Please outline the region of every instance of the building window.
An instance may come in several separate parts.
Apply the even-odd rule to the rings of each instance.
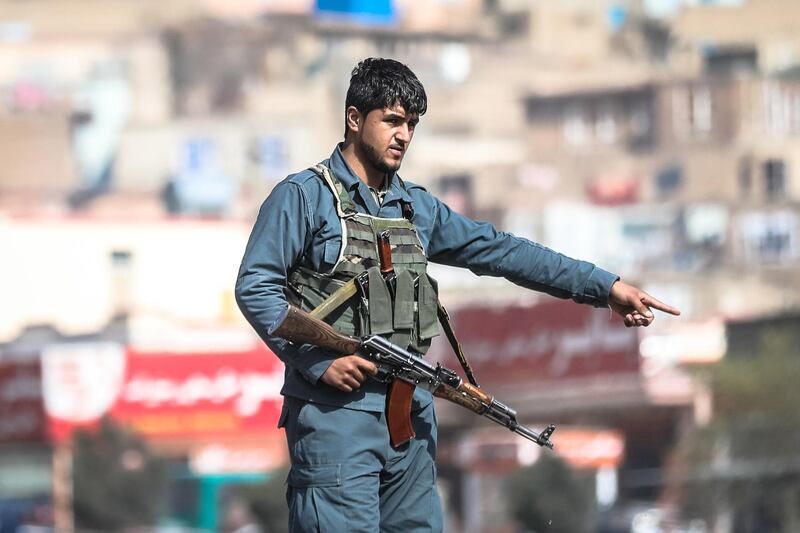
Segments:
[[[111,250],[110,256],[112,267],[116,270],[126,270],[130,268],[132,263],[132,255],[130,251],[126,250]]]
[[[600,143],[607,144],[612,144],[616,142],[617,138],[617,133],[616,122],[613,109],[610,105],[604,105],[599,108],[595,122],[595,136]]]
[[[672,93],[672,103],[673,125],[677,136],[681,138],[701,137],[709,133],[713,126],[712,101],[710,88],[706,86],[697,86],[695,87],[677,87]]]
[[[711,93],[708,87],[702,86],[693,88],[691,92],[691,114],[690,118],[693,131],[703,133],[710,131],[712,127],[712,106]]]
[[[577,105],[568,107],[565,113],[563,131],[565,141],[572,146],[578,147],[587,145],[590,141],[591,131],[587,114],[583,106]]]
[[[743,252],[747,261],[753,263],[785,263],[796,260],[798,256],[798,243],[796,235],[798,219],[795,213],[784,211],[765,213],[751,213],[740,217],[738,224],[743,246]]]
[[[630,142],[632,147],[643,147],[652,144],[652,125],[651,110],[644,105],[640,104],[635,109],[631,115],[630,122]]]
[[[766,132],[773,137],[780,138],[800,133],[800,88],[795,85],[770,81],[765,83],[763,89],[763,109]]]
[[[567,144],[574,147],[582,147],[597,144],[611,145],[617,142],[618,138],[617,118],[614,106],[607,101],[596,105],[589,103],[579,103],[568,106],[564,111],[563,126],[563,136]]]
[[[752,170],[753,162],[751,156],[745,156],[740,159],[738,165],[738,178],[740,197],[743,198],[748,198],[752,192]]]
[[[683,184],[684,180],[684,170],[682,164],[673,164],[660,169],[656,175],[656,184],[658,192],[660,198],[667,198],[679,191]]]
[[[744,73],[748,74],[757,72],[758,68],[758,53],[754,46],[750,45],[735,45],[731,46],[721,46],[708,51],[705,58],[705,69],[710,74],[739,74]]]
[[[115,314],[127,314],[132,309],[133,299],[132,274],[133,274],[133,254],[128,250],[115,249],[110,252],[111,274],[111,295],[113,309]]]
[[[763,164],[764,190],[766,199],[770,201],[775,201],[784,199],[786,195],[786,170],[784,161],[779,159],[769,159]]]

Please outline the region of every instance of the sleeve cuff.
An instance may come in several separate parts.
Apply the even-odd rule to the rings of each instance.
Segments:
[[[296,370],[308,381],[313,385],[316,385],[331,363],[336,359],[337,355],[310,344],[296,345],[282,338],[271,336],[266,339],[268,346],[282,360],[284,364]]]
[[[272,335],[278,329],[285,319],[288,314],[289,310],[289,305],[287,304],[270,327],[268,329],[267,334]]]
[[[291,365],[299,371],[311,384],[316,385],[323,374],[325,373],[332,363],[338,356],[332,353],[313,345],[302,345],[291,359]]]
[[[621,278],[614,274],[597,267],[594,267],[588,278],[584,287],[583,294],[574,300],[578,303],[583,303],[592,305],[595,307],[607,307],[611,288],[614,283]]]

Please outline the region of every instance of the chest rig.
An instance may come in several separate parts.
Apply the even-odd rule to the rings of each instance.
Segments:
[[[413,222],[404,218],[381,218],[357,212],[345,188],[326,166],[318,165],[312,169],[331,191],[342,229],[342,242],[337,262],[329,272],[321,273],[302,266],[297,267],[289,274],[287,297],[290,303],[307,312],[313,310],[347,282],[356,277],[360,280],[359,297],[352,298],[330,314],[327,320],[338,331],[351,336],[379,335],[404,348],[420,353],[426,353],[432,338],[438,334],[437,317],[438,296],[435,281],[427,275],[427,260]],[[395,276],[392,284],[388,286],[380,270],[378,239],[388,231]]]

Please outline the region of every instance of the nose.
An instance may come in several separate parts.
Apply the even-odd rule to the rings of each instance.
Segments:
[[[404,123],[396,132],[395,137],[398,142],[402,144],[406,144],[411,140],[412,132],[411,128],[410,128],[408,123]]]

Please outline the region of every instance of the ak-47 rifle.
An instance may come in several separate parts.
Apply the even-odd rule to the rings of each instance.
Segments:
[[[291,305],[288,314],[274,334],[296,343],[309,343],[344,354],[356,354],[374,362],[379,370],[375,378],[385,382],[399,381],[427,389],[435,396],[455,403],[489,419],[541,446],[553,448],[550,438],[556,427],[550,424],[541,434],[519,424],[514,410],[498,401],[478,387],[464,381],[453,371],[438,364],[434,365],[379,336],[371,335],[358,339],[341,334],[326,323]],[[401,413],[389,411],[386,418],[404,416],[406,420],[387,420],[389,427],[401,427],[405,424],[410,424],[410,412]]]

